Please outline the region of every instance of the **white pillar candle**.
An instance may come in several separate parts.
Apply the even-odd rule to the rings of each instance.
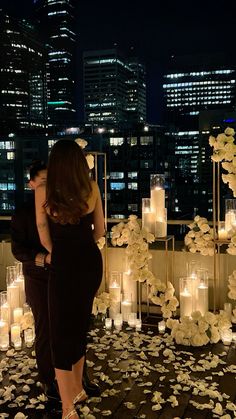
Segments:
[[[228,233],[226,229],[221,228],[221,229],[218,230],[218,239],[221,240],[227,240],[228,237]]]
[[[130,270],[125,271],[127,272],[123,272],[123,295],[125,296],[125,300],[131,301],[132,303],[132,312],[137,312],[137,282],[132,279],[131,278],[130,274]]]
[[[22,274],[20,277],[19,275],[15,281],[14,280],[15,285],[18,285],[19,287],[19,306],[23,306],[23,305],[25,302],[25,286],[24,277]]]
[[[120,285],[118,283],[114,282],[115,283],[110,284],[109,289],[110,299],[115,302],[120,302],[121,298],[120,291]]]
[[[155,237],[159,238],[164,237],[168,236],[167,235],[167,222],[163,221],[158,221],[158,219],[155,223]]]
[[[123,321],[122,318],[122,314],[120,313],[116,315],[114,321],[114,327],[119,330],[122,328]]]
[[[155,212],[147,211],[142,213],[142,228],[146,229],[149,232],[155,234]]]
[[[137,314],[138,313],[130,312],[132,313],[128,314],[128,324],[130,327],[134,327],[136,326]]]
[[[20,306],[20,298],[19,286],[14,284],[12,284],[7,287],[7,297],[9,306],[10,314],[10,322],[14,321],[13,320],[13,310],[18,307]]]
[[[7,351],[9,347],[9,333],[5,333],[5,334],[0,335],[0,351]]]
[[[22,341],[21,336],[20,338],[16,338],[13,343],[14,349],[17,350],[21,350],[22,348]]]
[[[192,313],[192,294],[186,289],[184,289],[184,291],[180,293],[180,317],[188,316],[190,317]]]
[[[14,343],[14,341],[21,338],[21,328],[20,324],[14,323],[11,326],[11,342]]]
[[[165,321],[161,321],[159,322],[158,323],[158,329],[159,333],[163,334],[164,333],[165,333],[166,326]]]
[[[197,299],[197,305],[196,309],[201,312],[202,316],[204,316],[208,310],[208,288],[206,285],[202,284],[200,284],[197,289],[198,294]]]
[[[23,308],[21,307],[17,307],[19,308],[15,308],[13,311],[13,322],[16,323],[20,323],[21,320],[23,315]]]
[[[142,320],[140,319],[136,319],[136,321],[135,325],[136,331],[141,331],[142,325]]]
[[[124,322],[128,322],[128,315],[131,313],[132,309],[132,305],[131,301],[124,300],[126,301],[122,301],[121,306],[121,311],[123,319]]]
[[[159,187],[154,187],[156,188],[151,189],[151,211],[157,214],[158,210],[161,210],[165,208],[165,191],[164,189]]]

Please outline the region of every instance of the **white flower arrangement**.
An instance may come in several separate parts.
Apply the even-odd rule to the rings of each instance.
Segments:
[[[179,303],[176,297],[174,296],[175,290],[171,282],[168,281],[167,284],[160,282],[157,281],[155,285],[151,285],[151,289],[148,297],[149,297],[154,304],[162,306],[161,307],[161,311],[163,315],[163,318],[171,318],[179,305]]]
[[[130,276],[134,281],[145,282],[150,285],[150,292],[148,296],[154,304],[160,305],[163,316],[165,318],[171,317],[179,303],[177,299],[174,295],[175,290],[172,284],[168,281],[167,285],[163,283],[157,278],[154,275],[150,270],[148,264],[152,256],[149,251],[148,244],[153,242],[155,239],[154,235],[141,228],[136,215],[130,215],[126,224],[122,222],[112,228],[112,239],[111,241],[113,246],[121,246],[125,244],[127,245],[126,251],[130,268]]]
[[[112,237],[111,242],[113,246],[118,246],[127,245],[126,252],[130,269],[130,278],[136,281],[143,282],[147,281],[151,283],[154,279],[153,273],[149,270],[148,263],[152,257],[150,253],[148,248],[148,244],[154,242],[155,238],[153,234],[148,232],[144,229],[141,228],[136,215],[130,215],[127,223],[122,222],[112,227]]]
[[[105,315],[107,311],[107,310],[110,306],[111,302],[109,293],[105,292],[102,292],[99,296],[95,297],[93,303],[92,314],[96,316],[100,313]]]
[[[221,338],[221,332],[230,329],[231,323],[228,318],[226,313],[222,311],[218,314],[214,314],[208,311],[204,316],[198,311],[193,312],[191,318],[186,316],[187,317],[180,318],[180,320],[170,319],[167,320],[167,327],[171,329],[171,335],[175,340],[177,344],[188,346],[201,346],[206,345],[209,343],[217,343]]]
[[[90,170],[94,168],[94,156],[91,154],[87,154],[86,157],[87,162]],[[86,140],[79,138],[78,138],[74,141],[83,149],[87,146],[88,142]]]
[[[233,128],[227,127],[224,132],[217,135],[217,137],[211,136],[209,138],[209,143],[213,148],[213,154],[211,158],[215,162],[221,162],[222,168],[228,172],[228,174],[222,174],[222,179],[224,183],[228,183],[229,187],[233,192],[234,197],[236,197],[236,146],[234,143],[234,138],[235,132]]]
[[[232,274],[229,276],[228,283],[229,292],[228,293],[228,297],[233,300],[236,300],[236,270],[234,270]]]
[[[207,219],[198,215],[196,215],[192,223],[188,226],[190,230],[186,235],[184,239],[185,244],[188,248],[191,253],[200,252],[201,255],[206,256],[213,256],[215,251],[215,246],[213,238],[213,229],[209,225]]]

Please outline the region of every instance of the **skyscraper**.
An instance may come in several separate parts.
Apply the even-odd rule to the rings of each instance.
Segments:
[[[118,49],[90,51],[84,52],[84,96],[85,122],[94,126],[99,126],[122,127],[139,122],[145,122],[146,116],[146,94],[145,69],[143,65],[139,63],[137,59],[126,59]]]
[[[41,24],[41,29],[43,33],[45,42],[48,47],[48,104],[49,126],[53,132],[58,128],[66,128],[74,125],[76,121],[76,85],[75,81],[76,75],[76,33],[75,29],[76,7],[77,0],[35,0],[36,14]]]
[[[34,26],[23,20],[19,21],[14,19],[0,10],[0,40],[1,53],[0,76],[1,77],[0,128],[1,134],[15,133],[23,130],[43,130],[46,126],[47,109],[46,96],[46,73],[45,50],[42,44],[39,40],[39,36]]]

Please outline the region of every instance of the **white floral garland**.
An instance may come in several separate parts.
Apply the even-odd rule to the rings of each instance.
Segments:
[[[155,238],[153,234],[144,229],[141,228],[136,215],[130,215],[127,223],[121,222],[112,228],[112,238],[111,242],[113,246],[121,246],[125,244],[127,245],[126,252],[128,259],[130,270],[130,278],[135,281],[144,282],[146,281],[151,287],[149,297],[153,303],[161,306],[161,310],[163,314],[163,317],[168,318],[172,316],[179,304],[177,299],[174,295],[175,289],[169,281],[166,286],[158,279],[154,275],[150,270],[148,265],[149,261],[152,257],[149,251],[148,244],[154,242]]]
[[[204,316],[198,311],[192,313],[191,317],[184,317],[179,319],[181,320],[169,319],[167,321],[167,327],[171,329],[171,335],[175,340],[177,344],[189,346],[201,346],[205,345],[209,343],[217,343],[221,338],[221,332],[226,330],[230,330],[231,324],[226,313],[222,311],[218,314],[214,314],[208,311]]]
[[[184,239],[185,244],[188,248],[191,253],[200,252],[201,255],[206,256],[214,256],[215,246],[213,238],[213,229],[209,225],[207,219],[198,215],[196,215],[192,223],[188,226],[190,230],[186,235]]]
[[[228,293],[228,297],[232,300],[236,300],[236,271],[235,269],[231,275],[229,275],[228,284],[229,291]],[[236,323],[236,308],[234,308],[232,313],[232,317],[231,319],[233,323]]]

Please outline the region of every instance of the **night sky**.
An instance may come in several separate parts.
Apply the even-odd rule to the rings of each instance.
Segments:
[[[79,57],[80,63],[83,50],[93,49],[112,48],[116,43],[122,50],[126,51],[132,48],[135,53],[146,64],[147,70],[148,122],[161,122],[159,113],[161,88],[160,83],[162,70],[170,55],[176,55],[198,53],[205,53],[231,51],[235,55],[236,23],[235,0],[208,1],[196,0],[171,0],[147,0],[143,1],[127,0],[78,0],[78,8]],[[32,8],[32,0],[0,0],[0,5],[12,13],[23,16],[30,15]]]

